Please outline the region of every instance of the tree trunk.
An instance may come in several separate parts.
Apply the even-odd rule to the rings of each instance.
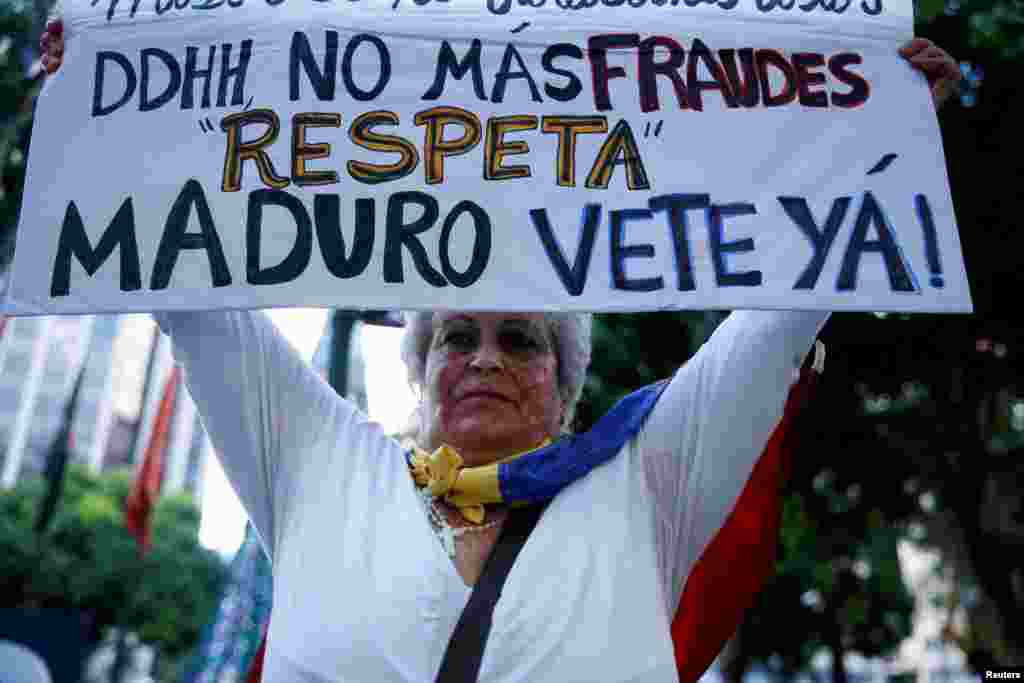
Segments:
[[[950,513],[944,520],[954,533],[936,534],[935,541],[958,571],[975,579],[994,615],[989,624],[988,642],[980,645],[989,647],[1003,665],[1015,663],[1024,651],[1024,596],[1018,594],[1012,581],[1015,574],[1024,575],[1024,565],[1019,560],[1024,528],[1008,510],[1021,510],[1016,482],[1024,479],[1024,472],[1013,454],[997,455],[987,447],[993,431],[985,409],[1002,387],[1002,366],[989,357],[972,368],[954,368],[949,399],[942,405],[945,415],[940,412],[939,419],[951,424],[961,423],[961,428],[954,433],[952,456],[948,452],[937,460],[945,474],[941,491],[945,507]],[[972,616],[979,616],[984,610],[977,609]]]

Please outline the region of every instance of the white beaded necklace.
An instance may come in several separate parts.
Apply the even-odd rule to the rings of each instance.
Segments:
[[[447,521],[444,515],[437,510],[434,504],[435,498],[426,487],[416,487],[417,496],[424,508],[431,526],[441,543],[443,548],[449,557],[454,559],[456,555],[455,539],[465,534],[482,531],[496,526],[500,520],[496,519],[480,525],[453,528]]]

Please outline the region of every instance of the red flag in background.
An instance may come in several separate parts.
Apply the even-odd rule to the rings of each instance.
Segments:
[[[151,514],[159,496],[163,467],[163,461],[168,441],[179,376],[179,367],[174,366],[166,382],[159,408],[141,466],[126,503],[126,525],[144,550],[149,550],[151,539]]]
[[[267,634],[265,633],[253,661],[244,683],[261,683],[266,647]]]

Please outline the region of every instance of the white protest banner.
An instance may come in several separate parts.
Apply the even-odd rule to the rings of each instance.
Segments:
[[[911,35],[911,0],[98,0],[72,0],[65,9],[66,58],[40,97],[7,308],[23,314],[304,306],[618,311],[684,308],[768,308],[963,312],[971,307],[936,119],[925,81],[896,52]]]

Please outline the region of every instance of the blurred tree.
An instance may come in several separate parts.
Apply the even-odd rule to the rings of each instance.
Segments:
[[[920,24],[925,25],[932,23],[941,15],[963,15],[966,19],[966,38],[971,47],[990,50],[1002,59],[1015,59],[1024,55],[1024,7],[1019,0],[921,0],[916,3],[916,19]]]
[[[114,626],[137,632],[141,640],[156,647],[166,668],[196,644],[205,619],[214,608],[227,571],[220,557],[198,545],[199,510],[187,495],[163,497],[155,511],[153,548],[144,556],[124,524],[123,506],[132,482],[126,471],[96,476],[79,466],[70,467],[63,496],[48,533],[40,538],[33,531],[34,516],[45,487],[40,479],[27,479],[11,490],[0,492],[0,583],[5,586],[0,607],[56,607],[83,610],[94,615],[97,643],[106,628]]]
[[[958,638],[975,669],[1024,660],[1024,509],[1020,493],[1024,480],[1024,427],[1020,419],[1022,406],[1019,331],[1013,338],[985,336],[985,329],[1002,329],[1005,321],[989,316],[976,315],[966,319],[939,319],[927,316],[897,317],[882,320],[835,318],[828,331],[843,355],[843,363],[828,380],[829,396],[823,396],[821,412],[831,411],[841,391],[859,404],[857,418],[844,421],[819,413],[814,421],[819,429],[811,438],[824,441],[826,429],[853,446],[822,471],[842,486],[864,477],[847,458],[853,457],[875,473],[864,480],[865,492],[889,488],[889,495],[903,495],[908,530],[914,540],[936,547],[955,578],[954,594],[967,596],[960,602],[969,613],[972,637]]]
[[[840,431],[847,438],[871,434],[873,438],[859,456],[875,465],[874,487],[883,479],[899,479],[907,501],[914,506],[910,526],[919,540],[937,547],[955,578],[953,597],[969,615],[969,632],[956,637],[976,671],[994,663],[1024,662],[1024,508],[1020,494],[1024,483],[1024,395],[1021,354],[1024,332],[1018,301],[1024,284],[1019,255],[1024,245],[1018,221],[1024,210],[1018,179],[1024,176],[1024,140],[1019,131],[1024,115],[1024,94],[1018,83],[1023,17],[1022,4],[984,1],[950,9],[918,27],[920,32],[985,73],[982,87],[963,106],[951,105],[940,115],[948,169],[975,310],[971,316],[837,316],[826,331],[841,365],[832,364],[827,385],[834,391],[824,402],[841,400],[857,409],[859,418]],[[980,37],[978,16],[987,12],[1001,15],[1001,39]],[[839,421],[822,416],[815,422],[825,430],[839,430]]]
[[[700,313],[665,313],[661,314],[636,314],[598,315],[594,318],[591,368],[578,406],[574,424],[575,431],[585,431],[617,401],[630,391],[668,376],[693,354],[693,337],[703,333],[705,315]],[[659,340],[657,345],[650,343],[652,339]]]
[[[15,0],[2,0],[0,4],[0,271],[5,270],[13,254],[15,231],[23,187],[28,144],[36,96],[41,88],[42,81],[38,74],[30,74],[30,68],[38,56],[38,30],[41,26],[38,15],[45,16],[50,3],[44,2],[37,4]],[[30,37],[35,31],[37,38]]]

